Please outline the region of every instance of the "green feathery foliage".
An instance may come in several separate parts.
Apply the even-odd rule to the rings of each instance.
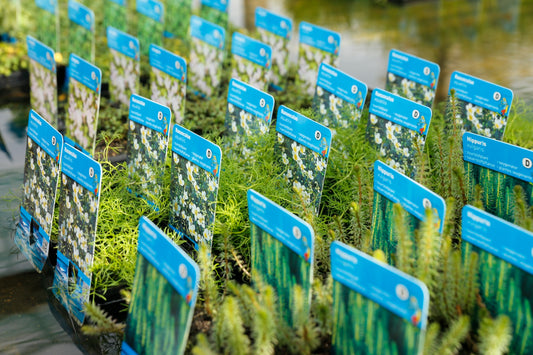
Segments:
[[[495,319],[488,317],[482,318],[478,332],[478,336],[480,340],[479,347],[479,352],[484,355],[501,355],[507,353],[512,337],[512,329],[509,317],[502,315]]]

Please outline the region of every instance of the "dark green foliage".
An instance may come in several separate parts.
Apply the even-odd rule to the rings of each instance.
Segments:
[[[122,6],[113,1],[109,0],[105,0],[104,5],[104,27],[112,26],[124,32],[128,32],[128,24],[127,19],[128,19],[126,6]]]
[[[150,44],[154,44],[160,46],[162,45],[163,35],[163,23],[162,23],[142,14],[138,14],[137,36],[139,40],[140,44],[141,54],[148,56]]]
[[[94,62],[95,58],[95,40],[94,33],[79,25],[72,21],[70,21],[70,25],[68,29],[68,54],[73,53],[79,56],[89,62]]]

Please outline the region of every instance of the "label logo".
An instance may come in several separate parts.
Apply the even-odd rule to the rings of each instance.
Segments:
[[[260,101],[260,107],[263,108],[264,107],[266,103],[264,99],[262,98]]]
[[[206,152],[206,156],[209,160],[212,156],[212,153],[211,149],[207,149]]]
[[[523,158],[522,163],[522,164],[526,169],[530,169],[532,167],[532,163],[531,159],[527,158]]]
[[[409,292],[406,286],[402,285],[403,284],[398,284],[395,289],[397,297],[401,300],[404,301],[408,299],[409,297]]]
[[[356,85],[353,85],[351,88],[351,90],[352,94],[356,94],[358,91],[358,89]]]
[[[320,140],[321,138],[321,132],[317,130],[316,132],[315,130],[315,138],[316,140]]]
[[[158,113],[158,116],[157,116],[159,120],[162,120],[163,116],[163,114],[160,110]]]
[[[52,145],[54,145],[55,147],[56,143],[56,138],[54,135],[52,138]]]
[[[298,226],[294,226],[292,229],[293,235],[297,240],[301,239],[301,231]]]
[[[89,169],[89,175],[92,179],[94,176],[94,170],[91,166]]]
[[[501,93],[497,92],[494,92],[493,97],[493,98],[495,101],[499,101],[501,98]]]
[[[179,274],[181,278],[185,279],[188,275],[187,267],[183,263],[179,265]]]
[[[418,119],[419,115],[420,115],[419,111],[415,109],[414,111],[413,109],[412,116],[414,119]]]
[[[424,75],[429,75],[430,73],[430,68],[426,66],[427,67],[424,67],[423,71]]]

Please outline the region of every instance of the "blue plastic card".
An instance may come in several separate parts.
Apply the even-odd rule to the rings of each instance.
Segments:
[[[228,27],[228,10],[229,0],[201,0],[200,17],[225,29]]]
[[[190,20],[192,13],[192,0],[175,0],[165,2],[165,19],[164,30],[165,28],[164,36],[170,38],[176,37],[186,41],[187,38],[190,24]]]
[[[476,199],[475,186],[480,185],[482,189],[481,194],[481,201],[485,210],[512,223],[515,223],[515,194],[514,190],[517,185],[521,186],[524,194],[525,201],[528,206],[533,206],[533,151],[475,134],[467,132],[463,135],[463,158],[465,162],[465,175],[468,185],[468,200],[471,204]]]
[[[139,222],[138,252],[130,305],[126,323],[125,336],[122,345],[121,353],[126,355],[151,353],[158,354],[183,354],[186,347],[198,292],[200,273],[198,265],[175,243],[147,218],[143,216]]]
[[[94,252],[99,205],[102,170],[100,164],[88,156],[66,143],[63,148],[61,163],[61,187],[59,203],[57,264],[54,275],[53,290],[56,297],[77,322],[82,324],[85,317],[84,306],[89,300]]]
[[[400,51],[392,49],[389,54],[389,59],[387,73],[387,77],[385,89],[392,93],[406,98],[431,108],[433,104],[436,90],[440,73],[440,68],[438,64],[434,63]]]
[[[373,89],[369,111],[369,118],[366,131],[367,140],[378,151],[385,162],[400,172],[410,176],[414,176],[417,166],[416,158],[423,150],[432,115],[431,109],[425,106],[399,96],[392,94],[380,89]]]
[[[191,16],[191,31],[192,43],[189,67],[190,72],[188,84],[195,93],[205,97],[209,97],[217,94],[220,89],[221,78],[222,74],[222,66],[224,58],[225,36],[225,31],[223,27],[214,24],[196,16]]]
[[[508,350],[509,354],[515,354],[524,355],[533,353],[533,293],[531,292],[533,283],[533,233],[467,204],[462,211],[462,225],[463,257],[468,259],[472,253],[478,253],[478,277],[480,302],[476,302],[477,305],[484,304],[486,308],[482,312],[488,312],[490,317],[496,317],[500,315],[507,315],[510,319],[512,337]]]
[[[311,287],[313,276],[314,238],[314,231],[308,223],[268,199],[250,188],[247,193],[248,199],[248,206],[251,234],[251,256],[252,276],[254,280],[260,280],[270,285],[275,289],[277,297],[277,306],[280,315],[291,328],[294,322],[292,310],[294,306],[294,290],[296,286],[300,287],[306,301],[304,305],[304,312],[308,313],[310,308],[311,294]]]
[[[170,198],[171,207],[170,220],[170,226],[181,235],[185,235],[194,245],[197,250],[200,244],[204,244],[211,248],[216,206],[222,154],[219,146],[176,124],[173,128],[172,145],[171,179]]]
[[[170,107],[174,116],[174,123],[182,124],[184,118],[185,112],[187,73],[187,63],[183,58],[171,52],[152,44],[150,47],[149,58],[151,69],[151,99],[165,106]]]
[[[332,66],[338,67],[338,63],[341,37],[340,34],[318,26],[302,21],[299,26],[299,47],[298,74],[296,83],[302,90],[309,95],[313,95],[320,64],[323,62]]]
[[[70,57],[69,73],[70,77],[69,82],[68,105],[68,109],[65,121],[66,131],[66,135],[70,137],[76,143],[91,154],[93,154],[98,124],[98,116],[100,103],[101,87],[101,70],[95,66],[72,53]]]
[[[91,62],[94,62],[95,56],[95,19],[94,12],[89,8],[74,0],[69,0],[68,5],[69,31],[69,53],[73,53],[82,58]]]
[[[128,29],[128,16],[127,5],[126,0],[105,0],[104,7],[104,25],[106,29],[111,26],[121,31],[126,32]]]
[[[38,272],[41,271],[48,256],[49,244],[55,205],[55,199],[60,169],[60,163],[63,140],[62,135],[44,119],[31,109],[29,116],[27,131],[27,144],[24,171],[24,189],[22,203],[20,209],[20,221],[17,227],[15,237],[15,243],[24,255]]]
[[[268,82],[271,66],[272,50],[270,46],[240,33],[236,32],[233,35],[231,48],[232,56],[231,64],[232,68],[232,77],[248,84],[260,90],[266,91],[268,87]]]
[[[37,30],[34,33],[34,37],[41,42],[56,51],[59,51],[59,21],[58,0],[35,0],[35,5],[37,6],[38,10],[35,17]]]
[[[331,270],[333,281],[333,321],[332,352],[336,354],[422,354],[429,307],[429,291],[424,283],[397,269],[379,261],[356,249],[335,240],[331,245]]]
[[[107,43],[111,53],[110,75],[109,88],[112,100],[119,102],[123,105],[128,106],[131,95],[138,92],[139,88],[140,70],[140,49],[138,39],[113,27],[107,27]]]
[[[333,129],[340,128],[355,128],[359,122],[364,106],[367,94],[367,85],[330,65],[323,63],[320,66],[317,79],[316,89],[313,101],[313,109],[315,113],[317,121],[324,125]]]
[[[292,34],[293,23],[291,19],[271,12],[263,8],[257,7],[255,13],[255,25],[259,34],[260,40],[272,48],[272,61],[269,82],[274,90],[283,90],[286,84],[286,79],[288,71],[289,61],[289,44]]]
[[[282,105],[278,110],[276,126],[277,136],[277,145],[278,153],[281,157],[281,163],[284,170],[283,175],[286,182],[298,195],[303,205],[313,208],[314,212],[318,214],[328,159],[332,138],[332,134],[330,129]]]
[[[393,206],[398,202],[407,213],[406,220],[406,229],[411,239],[415,241],[415,231],[419,228],[421,221],[426,219],[425,209],[431,208],[433,213],[434,223],[440,233],[442,233],[446,210],[446,206],[443,198],[410,178],[400,173],[378,160],[374,165],[374,196],[372,220],[372,250],[381,249],[387,257],[387,262],[392,265],[396,265],[396,253],[398,242],[396,231]]]
[[[30,97],[31,107],[36,111],[51,124],[56,128],[58,124],[57,119],[58,112],[57,101],[57,73],[53,50],[31,36],[27,36],[27,43],[29,62],[30,86]]]
[[[148,55],[150,45],[153,44],[160,46],[162,45],[163,36],[164,14],[164,6],[162,2],[155,0],[137,0],[136,5],[136,10],[140,15],[138,21],[138,35],[143,55]]]
[[[453,89],[457,101],[455,123],[463,130],[499,140],[503,138],[506,125],[513,98],[513,92],[509,89],[457,71],[451,74],[449,89],[449,96]]]
[[[162,178],[164,173],[167,150],[168,146],[171,117],[171,112],[169,108],[158,103],[135,94],[131,96],[129,113],[127,155],[128,175],[132,183],[129,191],[144,199],[153,206],[155,210],[159,210],[158,200],[162,192]]]

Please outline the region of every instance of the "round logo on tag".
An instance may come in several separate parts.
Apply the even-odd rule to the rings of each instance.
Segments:
[[[160,12],[159,6],[155,6],[154,9],[155,13],[159,14]]]
[[[280,26],[282,29],[286,29],[287,27],[287,25],[285,21],[281,21]]]
[[[87,14],[86,17],[86,21],[89,22],[91,21],[91,18],[89,14]]]
[[[352,94],[356,94],[358,91],[358,87],[355,85],[354,84],[351,88],[351,90]]]
[[[530,169],[532,167],[532,163],[531,159],[527,158],[523,158],[522,162],[523,166],[527,169]]]
[[[265,50],[266,49],[262,48],[260,50],[260,56],[263,56],[261,57],[265,56]]]
[[[331,34],[328,38],[328,43],[332,44],[334,41],[333,35],[332,37]]]
[[[432,207],[431,201],[429,199],[425,198],[423,200],[423,206],[426,210],[427,209]]]
[[[262,98],[260,101],[260,107],[263,108],[264,107],[266,103],[264,99]]]
[[[419,115],[420,115],[419,111],[415,109],[414,111],[413,109],[412,116],[413,118],[418,119]]]
[[[317,130],[316,132],[315,130],[315,138],[316,140],[320,140],[321,138],[321,132]]]
[[[163,114],[160,110],[158,113],[158,119],[161,120],[162,120],[163,116]]]
[[[89,175],[92,179],[94,176],[94,170],[91,166],[89,169]]]
[[[130,49],[134,49],[134,45],[133,41],[129,41],[129,47]]]
[[[425,75],[429,75],[430,73],[430,68],[426,66],[425,68],[424,66],[423,72]]]
[[[46,53],[46,58],[47,60],[51,60],[51,57],[49,52]]]
[[[398,284],[396,287],[396,294],[399,299],[403,301],[407,300],[409,297],[409,292],[407,288],[403,285],[402,284]]]
[[[96,76],[95,72],[91,72],[91,79],[94,80],[96,79]]]
[[[212,153],[211,149],[207,149],[206,152],[206,156],[209,160],[212,156]]]
[[[55,147],[56,143],[56,138],[54,135],[52,138],[52,145],[54,145]]]
[[[495,92],[493,95],[493,99],[496,101],[499,101],[501,98],[501,94],[499,92]]]
[[[179,70],[181,66],[178,60],[177,62],[176,60],[175,64],[175,68]]]
[[[293,235],[297,240],[301,239],[301,231],[298,226],[294,226],[292,230],[293,234]]]
[[[217,40],[220,36],[220,34],[218,30],[215,30],[213,34],[213,35]]]
[[[183,263],[179,265],[179,274],[181,278],[185,279],[188,275],[187,267]]]

